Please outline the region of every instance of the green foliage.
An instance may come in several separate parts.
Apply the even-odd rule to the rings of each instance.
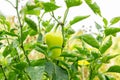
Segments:
[[[85,1],[90,8],[91,8],[94,13],[100,15],[98,16],[102,16],[101,13],[100,7],[98,6],[96,2],[92,3],[92,0],[85,0]]]
[[[111,66],[107,71],[107,72],[111,72],[120,73],[119,69],[120,71],[120,66],[118,65],[113,65],[115,66]]]
[[[81,5],[82,3],[82,1],[80,0],[65,0],[67,8],[68,8]]]
[[[55,11],[56,10],[64,6],[58,6],[59,4],[54,0],[46,1],[36,0],[32,1],[28,1],[22,8],[23,9],[19,9],[19,2],[20,1],[16,0],[16,4],[14,6],[10,0],[5,0],[8,2],[13,6],[16,11],[17,15],[14,17],[16,17],[18,21],[14,22],[10,22],[1,12],[0,15],[0,80],[93,80],[97,77],[101,80],[116,80],[115,77],[112,77],[111,74],[108,75],[107,73],[116,73],[120,73],[120,67],[119,65],[115,65],[111,66],[107,71],[106,68],[104,73],[101,69],[104,63],[105,64],[109,64],[111,60],[120,55],[119,53],[113,54],[113,52],[108,53],[107,51],[113,47],[111,47],[113,44],[113,40],[112,40],[117,33],[120,32],[120,28],[118,27],[111,27],[111,25],[113,25],[119,22],[120,21],[120,17],[115,17],[110,20],[110,22],[104,17],[103,17],[101,13],[100,8],[96,2],[91,0],[84,0],[86,1],[78,0],[63,0],[66,5],[66,10],[64,11],[64,15],[55,16],[57,15]],[[103,26],[99,23],[95,21],[95,28],[97,29],[98,33],[92,34],[88,34],[85,32],[81,31],[75,32],[74,28],[73,30],[73,25],[81,21],[86,19],[92,15],[79,16],[75,16],[72,20],[67,20],[67,15],[69,14],[70,8],[74,7],[81,6],[82,3],[86,3],[91,10],[96,14],[98,14],[101,19],[102,17]],[[60,40],[58,35],[54,35],[56,31],[57,31],[61,32],[60,37],[62,37],[60,46],[55,45],[60,43]],[[48,35],[48,41],[51,40],[49,45],[47,45],[47,43],[45,35],[50,32],[53,32],[53,35]],[[47,15],[49,15],[49,19],[45,18],[43,17]],[[51,58],[50,55],[53,50],[54,53]],[[58,54],[57,58],[53,58]],[[33,20],[36,19],[35,21]],[[58,42],[57,40],[58,37]],[[55,51],[58,50],[60,51]]]
[[[109,48],[110,48],[110,47],[112,44],[112,37],[111,37],[99,48],[101,49],[99,49],[102,54]]]
[[[89,15],[85,16],[79,16],[75,17],[71,22],[70,20],[70,25],[72,25],[76,23],[89,17]]]
[[[80,36],[81,39],[85,41],[85,42],[93,47],[98,48],[99,48],[99,44],[97,40],[90,34],[84,34]]]
[[[37,27],[36,23],[32,20],[26,17],[25,16],[25,21],[29,26],[30,28],[37,32]]]
[[[119,16],[117,17],[112,18],[110,22],[111,24],[112,25],[120,21],[120,17]]]
[[[110,35],[114,35],[119,32],[120,32],[120,28],[118,27],[108,27],[110,28],[106,28],[104,31],[104,32],[106,36]]]
[[[50,12],[55,10],[60,7],[56,5],[56,4],[48,2],[44,3],[43,4],[43,5],[45,12]]]

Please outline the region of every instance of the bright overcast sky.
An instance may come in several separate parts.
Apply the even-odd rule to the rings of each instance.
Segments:
[[[81,15],[92,15],[91,17],[73,26],[79,26],[75,28],[77,30],[80,26],[81,25],[90,26],[94,25],[94,21],[98,22],[98,23],[102,24],[102,20],[101,19],[99,16],[93,14],[93,13],[90,9],[86,4],[82,4],[82,5],[78,7],[74,7],[70,9],[70,14],[69,12],[68,18],[69,20],[73,19],[73,17]],[[119,11],[120,7],[120,0],[92,0],[94,1],[100,6],[101,12],[104,17],[109,20],[114,17],[119,16],[120,16],[120,9]],[[16,13],[14,9],[13,9],[11,5],[6,2],[4,1],[6,0],[0,0],[0,10],[3,14],[8,16],[11,15],[15,15]],[[63,15],[65,9],[65,5],[64,0],[56,0],[56,1],[59,6],[63,6],[63,7],[57,10],[56,9],[57,16]],[[28,0],[22,0],[21,4],[26,4],[24,3]],[[12,1],[14,4],[15,0],[14,0],[9,0]],[[120,26],[118,23],[117,26]],[[43,1],[47,1],[49,0],[45,0]]]

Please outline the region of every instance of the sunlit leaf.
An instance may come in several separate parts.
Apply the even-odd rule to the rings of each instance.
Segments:
[[[106,36],[111,35],[113,35],[119,32],[120,32],[120,28],[118,27],[112,27],[110,28],[106,28],[104,31],[104,32]]]
[[[96,2],[92,3],[92,0],[85,0],[85,1],[90,8],[91,8],[94,13],[99,15],[100,16],[101,16],[101,12],[100,8]]]
[[[107,72],[111,72],[120,73],[120,66],[118,65],[113,65],[115,66],[111,66],[107,71]]]
[[[99,49],[102,54],[109,48],[110,48],[110,47],[112,44],[112,37],[110,37],[105,43],[101,45],[100,49]]]
[[[107,55],[103,56],[102,61],[103,63],[107,63],[112,59],[120,55],[118,54],[114,55]]]
[[[68,8],[81,5],[82,3],[82,1],[80,0],[65,0],[66,4],[66,5]]]
[[[37,32],[37,26],[35,22],[29,18],[27,18],[26,16],[25,21],[29,26],[30,28]]]
[[[85,41],[85,42],[93,47],[98,48],[99,48],[99,44],[97,40],[90,34],[84,34],[80,36],[81,39]]]
[[[110,20],[111,25],[112,25],[120,21],[120,16],[116,17],[115,17]]]
[[[43,3],[44,8],[45,12],[50,12],[55,10],[60,7],[55,4],[50,2],[45,2],[47,3]]]
[[[76,23],[85,19],[89,17],[91,15],[86,15],[88,16],[77,16],[72,20],[70,21],[70,25],[72,25]]]
[[[104,25],[107,26],[108,24],[108,22],[106,18],[103,18]]]

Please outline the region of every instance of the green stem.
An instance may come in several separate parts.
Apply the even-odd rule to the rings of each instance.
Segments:
[[[69,8],[67,8],[64,14],[63,23],[65,26],[65,22],[69,11]]]
[[[8,80],[3,68],[1,64],[0,67],[5,78],[5,80]]]
[[[42,17],[38,16],[38,22],[39,30],[39,34],[41,31],[41,26],[40,25],[43,17],[45,13],[45,12],[40,16]]]
[[[64,48],[65,43],[64,39],[65,41],[64,29],[65,23],[69,10],[69,8],[67,8],[64,14],[63,23],[61,26],[62,28],[62,33],[63,39],[63,43],[62,47]]]
[[[21,47],[26,58],[26,60],[30,66],[30,61],[27,55],[26,54],[24,47],[22,38],[23,36],[23,31],[22,30],[23,26],[20,20],[20,17],[18,9],[18,0],[16,0],[16,9],[15,7],[16,10],[19,23],[20,27],[20,33],[21,41],[20,39]]]
[[[8,0],[5,1],[9,2],[15,9],[15,7],[12,2],[11,2]]]

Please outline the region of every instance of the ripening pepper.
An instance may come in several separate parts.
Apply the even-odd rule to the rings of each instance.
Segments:
[[[45,36],[45,41],[48,46],[48,51],[49,49],[48,53],[49,51],[48,56],[53,59],[58,58],[61,54],[61,50],[63,42],[63,38],[62,33],[61,31],[50,31],[52,32],[48,32]]]

